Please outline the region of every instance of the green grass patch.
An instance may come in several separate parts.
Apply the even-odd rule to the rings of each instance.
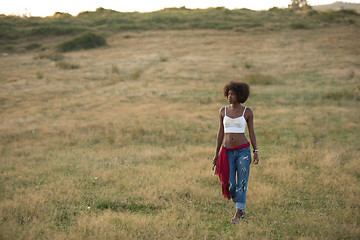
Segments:
[[[326,99],[328,99],[337,101],[342,100],[354,100],[360,101],[360,94],[355,92],[356,91],[351,91],[344,89],[342,90],[336,91],[328,93],[323,97]]]
[[[107,45],[106,39],[101,36],[98,35],[93,33],[86,33],[82,35],[71,40],[65,42],[59,45],[58,44],[57,50],[61,52],[68,52],[76,50],[97,48],[103,46]]]
[[[41,45],[40,43],[30,43],[26,45],[23,47],[27,50],[31,50],[36,49],[42,46]]]
[[[31,29],[30,34],[32,36],[55,36],[70,35],[77,34],[81,32],[85,31],[85,29],[76,27],[66,26],[60,26],[55,25],[51,26],[41,26]]]
[[[163,207],[154,205],[155,204],[145,204],[137,203],[134,201],[130,201],[126,202],[116,201],[103,200],[96,203],[96,208],[100,210],[104,210],[109,209],[113,211],[118,212],[120,211],[123,212],[125,211],[133,213],[150,214],[154,214],[162,209],[163,209]]]
[[[140,78],[142,71],[140,70],[136,70],[135,72],[131,73],[130,77],[132,80],[136,80]]]
[[[36,75],[37,79],[42,79],[44,75],[42,72],[37,72]]]
[[[69,70],[78,69],[81,67],[77,64],[70,63],[63,61],[58,62],[56,63],[56,67],[61,68],[59,69]]]
[[[56,52],[45,52],[40,54],[36,57],[35,56],[35,60],[37,58],[42,59],[47,59],[53,61],[59,61],[64,59],[64,55],[60,53]]]
[[[120,74],[120,71],[118,67],[119,66],[113,65],[112,66],[111,72],[114,74]]]
[[[275,79],[274,77],[270,75],[256,74],[248,74],[247,76],[246,74],[243,80],[243,81],[249,84],[262,85],[269,85],[275,83]]]
[[[292,23],[290,24],[290,28],[295,29],[308,29],[309,27],[307,24],[300,22],[296,23]]]
[[[160,62],[167,62],[168,61],[168,57],[163,56],[159,58]]]

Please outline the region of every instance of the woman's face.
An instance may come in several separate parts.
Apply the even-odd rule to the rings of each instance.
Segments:
[[[231,90],[228,91],[228,95],[227,97],[230,104],[236,103],[238,102],[235,92]]]

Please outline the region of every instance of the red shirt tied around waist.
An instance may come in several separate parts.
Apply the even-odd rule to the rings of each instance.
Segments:
[[[227,148],[223,146],[219,155],[217,164],[216,173],[219,177],[220,181],[222,184],[222,194],[225,198],[230,199],[231,199],[229,189],[229,179],[230,171],[228,159],[227,151],[232,151],[240,149],[249,147],[250,143],[248,142],[246,143],[238,146]]]

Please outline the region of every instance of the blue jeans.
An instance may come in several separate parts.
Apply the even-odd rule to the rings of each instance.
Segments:
[[[246,147],[248,148],[244,148],[232,151],[227,151],[230,171],[229,180],[230,185],[229,189],[232,201],[236,203],[236,209],[243,210],[245,209],[246,195],[247,185],[249,176],[251,160],[251,156],[250,147]]]

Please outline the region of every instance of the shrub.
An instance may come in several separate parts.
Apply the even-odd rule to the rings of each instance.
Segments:
[[[338,11],[340,13],[338,14],[345,15],[359,15],[357,11],[354,9],[342,9]]]
[[[245,61],[244,66],[246,69],[250,69],[252,66],[253,65],[247,62],[246,63]]]
[[[62,12],[54,12],[56,13],[52,16],[55,18],[70,18],[73,16],[71,14]]]
[[[290,24],[290,27],[293,29],[308,29],[309,28],[306,24],[302,23],[294,23]]]
[[[315,10],[312,10],[306,13],[308,14],[306,15],[311,16],[318,16],[319,14],[319,12]]]
[[[267,9],[270,11],[276,11],[274,12],[279,11],[283,10],[276,7],[272,7],[272,8]]]
[[[95,48],[106,45],[107,44],[105,39],[101,36],[89,32],[82,35],[71,40],[65,42],[59,45],[58,44],[57,50],[61,52],[66,52],[83,49],[90,49]]]
[[[40,46],[42,45],[38,43],[30,43],[24,46],[26,48],[24,49],[31,50],[41,47]]]

